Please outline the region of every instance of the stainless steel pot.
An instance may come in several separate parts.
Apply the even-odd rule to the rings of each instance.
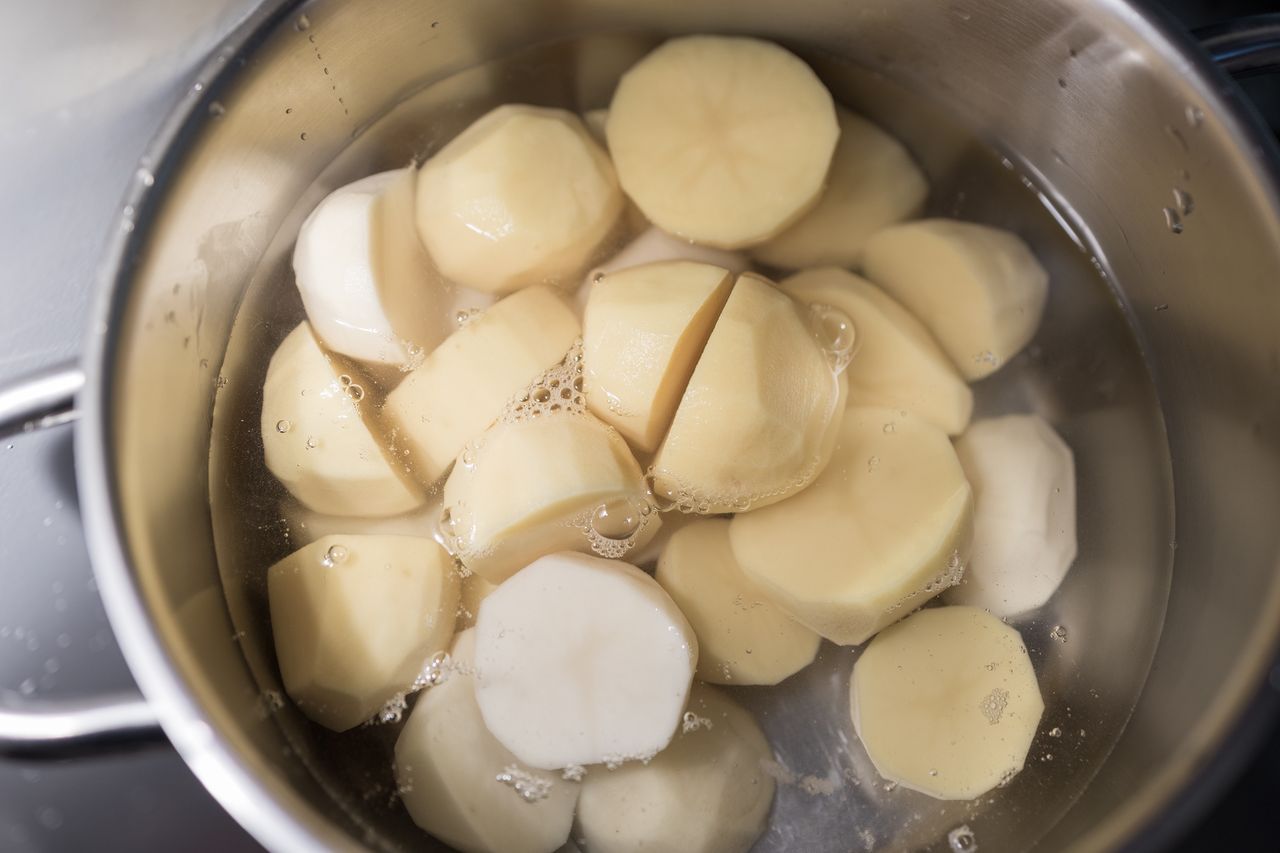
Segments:
[[[1160,845],[1188,818],[1249,743],[1249,726],[1276,706],[1280,668],[1274,669],[1280,630],[1280,527],[1274,522],[1280,487],[1280,200],[1275,147],[1241,103],[1239,92],[1184,36],[1118,0],[815,0],[790,6],[764,0],[523,2],[387,0],[298,3],[269,0],[224,43],[166,124],[141,166],[104,264],[101,295],[82,364],[0,392],[0,432],[61,422],[76,395],[78,483],[96,574],[115,632],[147,700],[111,698],[82,705],[0,710],[0,746],[25,750],[152,731],[155,720],[216,798],[264,845],[281,850],[408,846],[421,840],[354,778],[338,779],[295,721],[263,711],[263,672],[270,670],[268,637],[236,620],[244,579],[220,577],[210,499],[245,461],[215,442],[214,477],[208,476],[216,391],[235,397],[246,353],[227,353],[237,310],[288,270],[285,250],[323,175],[372,169],[360,141],[376,136],[385,157],[429,150],[465,121],[467,93],[446,91],[431,105],[432,125],[406,125],[389,108],[451,73],[534,45],[588,33],[748,32],[779,39],[804,52],[855,63],[904,95],[948,105],[976,136],[999,145],[1045,196],[1107,279],[1150,371],[1167,449],[1167,478],[1124,489],[1141,442],[1105,429],[1109,408],[1099,405],[1093,452],[1113,478],[1100,495],[1116,556],[1162,552],[1151,573],[1119,558],[1065,592],[1069,612],[1091,636],[1076,664],[1099,679],[1099,709],[1079,712],[1115,728],[1115,747],[1077,745],[1092,779],[1074,804],[1031,790],[989,835],[991,845],[1091,850]],[[1238,65],[1274,61],[1275,27],[1241,41],[1221,32],[1215,44]],[[507,96],[556,78],[529,64],[506,69]],[[554,96],[574,105],[595,96],[567,86]],[[1157,502],[1176,494],[1169,519]],[[1125,616],[1151,630],[1126,632]]]

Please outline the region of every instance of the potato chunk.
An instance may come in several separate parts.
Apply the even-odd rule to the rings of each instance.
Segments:
[[[999,369],[1032,339],[1040,323],[1048,293],[1048,275],[1025,243],[1013,233],[983,225],[934,218],[885,228],[867,242],[861,262],[864,273],[917,316],[927,326],[962,373],[970,381],[979,380]]]
[[[776,505],[736,516],[730,524],[732,549],[747,577],[799,622],[840,645],[858,645],[957,581],[968,558],[972,530],[972,494],[951,444],[943,432],[917,416],[887,409],[849,408],[830,465],[810,488]]]
[[[284,558],[268,570],[268,593],[275,646],[285,689],[305,715],[330,729],[343,732],[369,719],[396,693],[410,689],[433,653],[446,647],[452,635],[458,599],[458,578],[448,557],[435,541],[412,536],[326,536]]]

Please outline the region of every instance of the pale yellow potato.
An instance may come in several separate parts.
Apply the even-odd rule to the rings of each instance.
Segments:
[[[604,108],[596,108],[583,113],[582,122],[594,141],[607,150],[607,139],[605,130],[608,117],[608,110]]]
[[[457,620],[455,630],[460,631],[473,627],[478,616],[480,605],[498,587],[476,574],[472,574],[462,578],[460,599],[457,611]]]
[[[624,200],[608,156],[591,138],[578,116],[563,110],[511,104],[498,107],[475,122],[421,166],[417,190],[417,228],[422,241],[439,270],[450,280],[485,292],[506,293],[537,283],[577,280],[599,244],[609,234],[622,210]]]
[[[698,679],[715,684],[746,685],[773,685],[812,663],[822,638],[785,615],[744,576],[731,549],[728,519],[701,519],[677,531],[660,557],[655,578],[669,594],[692,625],[699,644]]]
[[[278,662],[286,691],[306,716],[334,731],[345,731],[369,719],[396,694],[410,689],[433,653],[446,647],[452,635],[459,590],[451,558],[431,539],[403,536],[333,535],[317,540],[270,567],[267,577],[271,622]]]
[[[943,219],[930,219],[893,226],[880,231],[866,243],[861,262],[863,273],[911,311],[933,334],[966,379],[976,382],[1003,366],[1032,339],[1040,323],[1048,293],[1048,275],[1026,244],[1015,234],[995,227]]]
[[[957,606],[922,610],[878,634],[855,664],[850,689],[853,724],[876,769],[884,778],[936,798],[946,800],[973,800],[1012,778],[1023,767],[1044,708],[1034,669],[1018,631],[981,609]]]
[[[401,799],[417,825],[450,846],[467,853],[551,853],[567,841],[580,789],[578,783],[562,779],[560,774],[533,770],[524,766],[487,731],[475,699],[475,631],[467,630],[455,637],[445,680],[421,695],[395,745],[395,772]]]
[[[656,530],[659,515],[649,507],[642,472],[621,435],[586,412],[557,411],[515,420],[505,420],[491,427],[477,442],[469,464],[458,463],[444,485],[441,528],[447,545],[467,568],[492,583],[500,583],[537,558],[554,552],[599,550],[615,557],[646,541]],[[599,507],[615,507],[633,514],[634,536],[604,539],[590,535],[593,518]]]
[[[636,449],[652,453],[664,436],[691,375],[733,286],[733,275],[718,266],[686,261],[668,261],[633,267],[604,275],[592,288],[583,323],[583,357],[586,403],[595,415],[618,430]]]
[[[426,487],[436,482],[453,462],[467,441],[475,438],[497,419],[511,399],[564,357],[582,332],[578,319],[554,289],[537,285],[508,296],[465,324],[448,338],[388,396],[381,413],[395,450],[410,462],[416,479]]]
[[[823,266],[853,267],[857,263],[866,240],[882,228],[916,216],[921,211],[929,188],[925,177],[902,144],[878,126],[838,105],[836,109],[840,134],[827,178],[827,186],[816,206],[786,230],[752,249],[752,256],[764,264],[791,270]]]
[[[315,512],[292,500],[285,500],[280,507],[282,520],[287,526],[288,539],[293,547],[299,548],[324,537],[337,534],[382,535],[413,536],[430,538],[433,534],[439,514],[438,504],[428,503],[409,512],[397,515],[371,518],[365,517],[330,515]]]
[[[972,533],[973,495],[950,442],[944,432],[918,416],[891,409],[851,407],[846,413],[833,457],[823,474],[805,491],[773,506],[735,516],[729,529],[733,551],[746,576],[796,620],[839,645],[858,645],[958,581],[968,558]]]
[[[856,354],[845,371],[849,385],[848,402],[850,406],[878,406],[907,409],[927,419],[952,436],[964,432],[973,410],[973,392],[925,327],[903,307],[870,282],[844,270],[828,267],[799,272],[780,283],[779,289],[802,302],[833,307],[844,313],[852,322],[856,335]]]
[[[748,273],[739,277],[696,366],[653,465],[655,492],[691,511],[710,514],[740,511],[777,502],[804,488],[818,476],[828,461],[844,410],[847,384],[843,374],[835,371],[806,324],[799,306],[763,278]]]
[[[325,354],[305,320],[284,339],[270,361],[265,378],[260,422],[266,466],[305,507],[318,513],[362,517],[397,515],[421,506],[426,498],[405,473],[402,465],[389,458],[361,414],[373,386],[349,364]]]
[[[588,849],[596,853],[630,853],[634,851],[680,851],[684,853],[746,853],[765,830],[776,784],[764,769],[773,756],[768,742],[750,714],[717,689],[697,684],[692,692],[682,732],[648,764],[629,764],[614,770],[592,767],[584,778],[577,816]]]
[[[723,248],[738,248],[762,242],[793,223],[819,200],[839,133],[833,102],[824,85],[804,62],[776,44],[752,38],[717,36],[688,36],[669,40],[630,69],[621,79],[610,106],[606,127],[608,144],[622,187],[652,223],[685,239]]]

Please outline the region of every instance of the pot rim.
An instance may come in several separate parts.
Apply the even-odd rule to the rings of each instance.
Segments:
[[[147,181],[137,180],[126,191],[122,208],[133,211],[107,239],[97,279],[89,332],[81,352],[87,382],[80,396],[81,422],[75,429],[76,476],[89,552],[111,626],[131,671],[173,746],[212,796],[260,843],[272,850],[360,849],[357,845],[288,786],[258,775],[250,761],[213,728],[155,629],[134,571],[117,493],[111,402],[121,347],[119,331],[128,300],[133,270],[147,240],[149,226],[173,173],[180,167],[188,145],[209,119],[209,105],[231,84],[245,60],[283,21],[305,5],[305,0],[262,0],[214,50],[149,142],[141,160],[154,173]],[[1280,706],[1280,625],[1276,625],[1266,649],[1253,654],[1247,678],[1232,701],[1214,710],[1213,738],[1142,788],[1134,802],[1113,814],[1073,848],[1153,850],[1166,846],[1211,804],[1226,784],[1235,778]],[[1164,11],[1135,8],[1123,0],[1094,0],[1103,15],[1176,64],[1181,75],[1237,142],[1244,162],[1263,182],[1274,216],[1280,221],[1280,151],[1238,87]]]

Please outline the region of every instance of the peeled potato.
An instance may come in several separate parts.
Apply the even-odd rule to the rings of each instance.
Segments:
[[[853,267],[857,262],[867,239],[882,228],[918,215],[929,191],[926,178],[901,143],[871,122],[843,108],[836,108],[840,134],[827,178],[827,186],[816,206],[783,232],[752,249],[752,255],[764,264],[789,269],[827,266]]]
[[[440,272],[455,282],[483,291],[503,294],[532,284],[576,278],[616,221],[624,203],[611,163],[576,116],[563,110],[504,104],[479,119],[420,167],[417,192],[417,230]]]
[[[863,273],[916,315],[928,327],[962,373],[971,382],[991,374],[1019,352],[1033,338],[1042,317],[1048,291],[1048,275],[1024,242],[1013,233],[983,225],[935,218],[893,226],[875,234],[866,244],[862,259]]]
[[[1018,632],[982,610],[966,607],[926,609],[879,633],[854,666],[850,689],[853,726],[881,776],[936,798],[946,800],[974,800],[1021,771],[1044,708],[1033,666]]]
[[[665,747],[679,726],[697,658],[697,640],[677,607],[652,577],[625,563],[567,552],[542,557],[499,586],[483,603],[476,626],[477,700],[489,731],[522,761],[534,768],[551,769],[650,758]]]
[[[360,414],[368,383],[350,367],[324,354],[307,323],[303,322],[286,337],[271,359],[264,384],[261,423],[265,462],[268,468],[304,506],[318,513],[364,517],[402,514],[421,505],[425,499],[394,462],[388,458]]]
[[[1046,421],[1036,415],[1013,415],[975,422],[956,444],[956,450],[976,496],[972,557],[963,583],[947,592],[947,602],[981,607],[1000,617],[1013,616],[1035,609],[1049,600],[1064,578],[1077,553],[1075,472],[1072,451]]]
[[[944,432],[917,416],[887,409],[854,407],[847,410],[831,462],[821,476],[805,491],[773,506],[735,516],[729,529],[733,551],[745,574],[797,621],[840,645],[858,645],[957,581],[968,557],[972,530],[972,493],[950,442]]]
[[[783,613],[745,578],[732,552],[729,536],[730,521],[723,519],[703,519],[678,530],[661,555],[655,577],[680,608],[694,629],[699,645],[698,678],[709,683],[743,685],[776,684],[814,661],[821,638]]]
[[[337,534],[416,536],[430,538],[433,534],[439,514],[438,508],[428,506],[416,508],[410,512],[392,516],[368,518],[317,513],[293,501],[286,501],[281,507],[281,515],[287,527],[289,542],[295,547],[301,547],[324,537]]]
[[[607,149],[606,127],[608,116],[608,110],[603,108],[589,110],[582,115],[582,122],[594,141],[602,147]]]
[[[460,631],[473,626],[478,616],[481,603],[497,588],[497,584],[490,583],[478,575],[472,574],[463,578],[461,582],[461,591],[457,614],[456,630]]]
[[[659,521],[647,501],[643,474],[622,437],[587,413],[561,410],[500,422],[483,434],[469,458],[458,463],[444,485],[442,527],[447,545],[470,571],[498,584],[538,557],[558,551],[596,549],[618,557],[653,534]]]
[[[425,692],[412,711],[395,745],[395,771],[401,799],[416,824],[443,842],[466,853],[550,853],[566,843],[581,786],[552,774],[527,769],[487,731],[476,703],[474,665],[475,632],[469,629],[455,637],[446,680]]]
[[[634,764],[611,770],[593,768],[584,778],[579,805],[578,821],[588,848],[595,853],[628,853],[632,851],[681,851],[685,853],[745,853],[764,832],[776,783],[763,769],[773,756],[767,741],[752,717],[720,690],[698,684],[691,693],[684,729],[648,766]]]
[[[830,267],[801,272],[784,280],[778,288],[805,304],[830,306],[846,314],[856,331],[857,351],[845,372],[849,386],[848,405],[904,408],[929,420],[952,436],[961,433],[969,422],[973,407],[973,394],[952,363],[920,322],[890,297],[864,279],[841,269]]]
[[[447,645],[453,633],[459,583],[448,555],[431,539],[402,536],[334,535],[317,540],[276,563],[268,570],[268,592],[275,647],[286,691],[306,716],[335,731],[345,731],[369,719],[396,693],[410,689],[432,654]]]
[[[302,224],[294,250],[293,265],[300,294],[315,333],[334,351],[363,361],[400,367],[411,364],[416,356],[433,348],[446,334],[439,318],[446,290],[423,251],[412,222],[416,173],[411,167],[374,175],[343,187],[326,197]]]
[[[671,261],[634,267],[609,274],[594,285],[586,310],[583,328],[584,389],[588,407],[599,418],[613,426],[639,450],[652,452],[665,434],[696,363],[733,286],[733,275],[720,267],[685,261]]]
[[[445,341],[389,395],[381,413],[396,446],[406,452],[418,480],[426,486],[436,482],[462,450],[464,444],[481,433],[498,418],[509,401],[545,371],[560,362],[581,333],[579,321],[560,296],[549,287],[537,286],[512,294],[468,322]]]
[[[658,497],[703,514],[742,511],[780,501],[814,481],[828,461],[844,409],[846,379],[837,373],[802,319],[799,307],[764,279],[748,274],[739,277],[702,353],[653,464],[654,489]]]
[[[772,237],[810,209],[821,194],[839,133],[832,98],[813,71],[794,55],[775,44],[747,37],[690,36],[669,40],[623,75],[611,103],[606,126],[609,147],[622,187],[654,225],[689,240],[723,248],[745,247]]]

